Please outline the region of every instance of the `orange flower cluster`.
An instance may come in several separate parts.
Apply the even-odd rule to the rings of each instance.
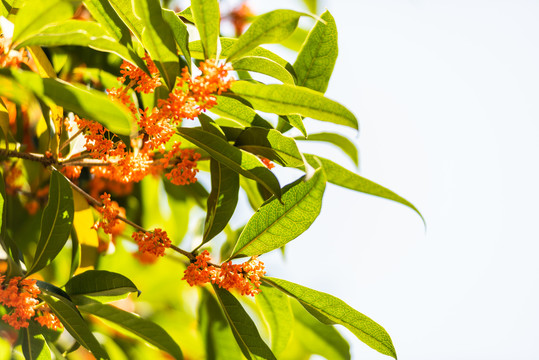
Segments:
[[[165,156],[162,163],[163,168],[167,168],[175,156],[178,159],[171,172],[165,175],[174,185],[185,185],[196,182],[196,174],[200,170],[196,169],[197,162],[200,158],[200,154],[195,152],[193,149],[180,149],[180,142],[174,144],[172,148]]]
[[[271,169],[275,167],[275,166],[269,159],[264,157],[260,157],[260,159],[265,166],[269,169],[271,170]]]
[[[255,15],[250,8],[248,4],[245,2],[239,6],[235,8],[230,12],[228,16],[234,27],[235,31],[236,37],[240,36],[247,25],[250,19],[255,16]]]
[[[24,50],[19,51],[15,50],[10,50],[11,42],[11,38],[6,38],[0,35],[0,68],[5,67],[20,67],[20,64],[24,63],[28,64],[29,60],[28,55]]]
[[[263,262],[254,256],[247,262],[240,264],[233,264],[230,261],[223,264],[218,268],[212,265],[208,266],[208,262],[211,260],[208,251],[204,251],[197,256],[195,262],[190,264],[185,271],[182,280],[186,280],[190,286],[199,285],[203,285],[210,282],[228,290],[233,289],[237,290],[243,295],[249,295],[253,296],[260,293],[261,278],[265,275],[264,266]]]
[[[75,115],[75,122],[80,129],[85,129],[86,142],[85,147],[93,158],[107,161],[111,157],[120,157],[124,155],[126,146],[123,142],[114,142],[105,136],[111,134],[102,125],[97,122],[80,118]]]
[[[152,60],[147,53],[143,58],[147,64],[151,77],[139,68],[126,61],[124,61],[120,68],[120,73],[123,75],[117,79],[123,83],[129,78],[132,84],[138,84],[134,89],[138,92],[149,93],[153,93],[156,88],[161,85],[159,76],[159,72],[157,68]]]
[[[72,180],[75,180],[79,178],[81,174],[82,170],[82,166],[63,166],[60,171],[63,174],[67,177]]]
[[[4,314],[1,319],[16,329],[25,328],[29,326],[28,320],[33,318],[40,324],[54,330],[61,328],[62,326],[59,320],[50,310],[47,305],[41,305],[37,297],[41,292],[36,285],[36,280],[26,279],[21,279],[21,277],[12,277],[7,284],[4,284],[5,276],[0,276],[0,304],[13,309],[11,313]]]
[[[132,237],[139,247],[139,252],[152,254],[158,256],[163,256],[165,249],[170,247],[172,243],[168,237],[167,233],[161,229],[157,228],[150,232],[146,232],[140,231],[132,234]]]
[[[104,206],[96,209],[102,214],[102,219],[95,223],[92,228],[96,230],[101,227],[105,233],[113,235],[117,235],[123,231],[126,225],[117,218],[120,213],[125,216],[125,211],[116,201],[112,201],[110,194],[104,193],[101,197]]]
[[[20,180],[22,173],[21,168],[15,162],[10,166],[6,163],[4,163],[4,174],[6,189],[6,193],[9,195],[13,195],[19,191],[22,187]]]

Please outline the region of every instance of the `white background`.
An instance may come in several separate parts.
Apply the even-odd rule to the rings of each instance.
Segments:
[[[427,220],[427,230],[413,211],[399,204],[328,185],[321,215],[311,229],[287,247],[287,261],[282,264],[277,253],[266,257],[270,274],[338,296],[385,327],[391,336],[400,359],[426,360],[437,359],[539,359],[537,348],[539,337],[539,230],[539,175],[537,157],[539,153],[539,1],[341,0],[322,3],[335,17],[339,32],[339,58],[326,95],[341,102],[358,116],[361,130],[359,139],[361,174],[395,191],[416,205]],[[353,359],[389,359],[364,345],[344,329],[343,334],[351,341]],[[296,3],[251,1],[257,12],[282,7],[304,9]],[[326,156],[352,167],[351,163],[336,150]]]

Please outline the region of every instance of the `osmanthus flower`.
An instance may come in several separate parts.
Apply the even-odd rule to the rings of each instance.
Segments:
[[[179,185],[184,185],[191,184],[196,182],[196,175],[199,171],[196,167],[201,155],[193,149],[181,149],[179,141],[173,145],[171,150],[166,154],[163,160],[163,168],[167,169],[171,163],[173,167],[171,171],[165,175],[171,182],[172,184]]]
[[[196,257],[196,261],[190,264],[185,271],[182,279],[187,281],[190,286],[199,285],[203,285],[210,282],[228,290],[235,289],[239,291],[241,295],[249,295],[253,296],[260,293],[261,278],[265,275],[264,266],[263,262],[255,256],[246,262],[241,264],[234,264],[230,261],[222,264],[220,268],[208,264],[210,257],[208,251],[204,251]]]
[[[275,165],[267,158],[263,157],[259,157],[262,162],[267,168],[271,170],[271,169],[275,167]]]
[[[11,38],[6,38],[0,34],[0,68],[7,67],[19,67],[23,63],[28,64],[29,60],[28,55],[24,49],[20,51],[10,49],[11,43]]]
[[[147,53],[143,58],[146,63],[151,76],[147,74],[141,69],[133,65],[126,61],[123,62],[120,68],[120,73],[123,75],[117,79],[123,83],[129,78],[131,86],[137,84],[134,88],[137,92],[149,93],[153,93],[156,88],[161,85],[158,69]]]
[[[139,247],[139,252],[152,254],[158,256],[163,256],[165,249],[170,247],[172,243],[171,242],[166,232],[159,228],[157,228],[150,232],[141,231],[133,233],[132,237]]]
[[[119,205],[116,201],[112,201],[110,194],[105,192],[101,197],[103,206],[96,209],[102,214],[102,219],[98,221],[93,225],[93,229],[97,230],[98,228],[102,228],[105,233],[113,235],[117,235],[122,232],[126,225],[122,226],[123,223],[117,218],[120,213],[125,214],[125,210],[119,206]]]
[[[50,310],[47,306],[41,303],[37,297],[41,293],[40,289],[36,286],[36,280],[30,279],[23,279],[20,277],[13,277],[5,284],[5,276],[0,276],[0,304],[4,305],[9,313],[2,315],[2,320],[16,329],[25,328],[29,326],[29,320],[33,318],[42,325],[55,330],[61,328],[61,324],[56,316]]]

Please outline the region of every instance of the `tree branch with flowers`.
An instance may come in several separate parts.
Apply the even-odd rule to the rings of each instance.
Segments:
[[[333,359],[350,359],[349,346],[333,325],[340,324],[377,352],[396,358],[393,342],[382,326],[335,297],[270,275],[263,262],[263,254],[280,249],[304,233],[319,215],[327,183],[398,202],[419,213],[413,205],[395,193],[322,156],[302,152],[299,143],[323,141],[337,146],[357,164],[357,149],[351,140],[334,132],[313,133],[308,118],[358,130],[357,118],[345,106],[324,96],[337,56],[337,29],[329,10],[320,15],[281,9],[255,16],[246,3],[221,15],[218,0],[193,0],[188,8],[169,10],[157,0],[20,0],[0,3],[0,161],[0,244],[0,332],[6,353],[23,355],[26,359],[137,358],[295,359],[317,354]],[[304,34],[295,48],[297,56],[293,64],[261,45],[282,42],[294,33]],[[315,25],[307,31],[296,31],[301,17],[314,18]],[[288,168],[298,179],[283,186],[281,172]],[[239,227],[232,225],[233,215],[250,213]],[[229,38],[221,24],[229,21],[236,33]],[[332,339],[314,347],[309,338]],[[242,204],[241,193],[249,200]]]

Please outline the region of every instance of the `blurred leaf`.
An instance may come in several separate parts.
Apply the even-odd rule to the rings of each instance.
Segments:
[[[218,302],[208,290],[202,287],[201,299],[199,305],[199,326],[201,334],[204,339],[207,359],[221,360],[238,359],[242,359],[241,351],[234,338],[230,328]]]
[[[299,114],[299,115],[350,127],[354,129],[358,129],[358,123],[356,117],[347,109],[342,105],[327,98],[318,92],[306,88],[287,85],[269,85],[255,84],[244,81],[236,81],[231,88],[232,92],[240,96],[250,102],[255,109],[281,115],[290,115]]]
[[[140,36],[140,40],[159,70],[162,77],[170,90],[174,88],[176,77],[179,73],[179,65],[175,39],[169,25],[163,18],[162,9],[159,0],[133,0],[132,3],[134,5],[133,14],[142,22],[143,26]]]
[[[310,32],[293,66],[297,75],[297,85],[306,87],[322,93],[326,91],[337,58],[338,52],[337,30],[335,22],[329,11],[325,11]]]
[[[240,124],[244,126],[257,126],[267,128],[272,128],[272,125],[255,112],[252,108],[246,105],[240,101],[232,97],[216,95],[217,105],[211,108],[211,112],[217,115],[235,120]]]
[[[3,96],[10,100],[19,105],[26,105],[35,103],[36,101],[32,93],[24,86],[15,81],[11,78],[5,76],[4,77],[5,73],[0,72],[0,96]]]
[[[276,360],[275,356],[267,345],[260,336],[255,324],[236,298],[232,294],[226,290],[222,289],[215,285],[212,286],[217,296],[231,328],[234,336],[244,356],[248,359],[252,359],[251,354],[256,358],[268,359],[272,359]]]
[[[320,212],[326,181],[326,176],[322,169],[317,169],[311,178],[307,180],[303,177],[288,185],[283,188],[282,203],[274,197],[263,204],[251,218],[245,227],[233,251],[232,258],[257,255],[263,254],[281,247],[300,235],[310,227]]]
[[[296,337],[303,346],[311,352],[322,356],[328,359],[343,360],[350,360],[350,345],[335,328],[334,326],[323,324],[311,315],[297,302],[293,300],[292,305],[295,319],[294,330]]]
[[[12,40],[15,45],[38,31],[43,27],[49,24],[71,18],[73,14],[72,2],[68,0],[49,0],[45,1],[39,0],[27,0],[18,10],[17,15],[14,21],[14,31]]]
[[[102,297],[123,295],[133,292],[137,292],[140,296],[140,292],[130,279],[120,274],[102,270],[90,270],[75,276],[68,281],[65,286],[66,292],[71,296],[78,296],[82,295],[92,297]]]
[[[80,313],[70,299],[66,298],[41,287],[41,294],[38,296],[44,300],[62,323],[65,329],[72,335],[74,339],[87,349],[91,351],[94,356],[99,359],[109,359],[107,354],[92,333],[86,322],[82,317]]]
[[[426,222],[421,214],[414,205],[390,190],[352,172],[330,160],[308,154],[304,154],[309,163],[314,166],[318,164],[317,159],[320,161],[328,177],[328,182],[353,190],[364,193],[387,199],[400,203],[412,209],[420,216],[424,223]]]
[[[79,20],[66,20],[43,28],[39,33],[27,38],[19,44],[19,47],[34,45],[45,46],[64,46],[68,45],[77,46],[86,46],[96,50],[113,53],[127,61],[143,69],[145,68],[144,62],[136,53],[120,43],[116,39],[112,38],[101,24],[94,22]]]
[[[21,328],[19,333],[22,337],[22,348],[24,356],[26,360],[45,360],[52,359],[51,352],[47,345],[44,337],[37,326],[33,321],[29,321],[29,326],[26,328]]]
[[[80,273],[94,268],[97,260],[99,242],[97,232],[91,228],[94,224],[94,219],[91,208],[86,199],[79,192],[73,192],[74,206],[75,213],[74,214],[73,229],[76,234],[77,242],[79,244],[73,244],[73,246],[80,247],[80,263],[74,273]]]
[[[294,321],[294,316],[293,316],[289,298],[282,292],[270,286],[263,284],[261,287],[261,292],[255,297],[257,305],[260,307],[262,315],[269,326],[270,331],[271,347],[273,352],[278,355],[285,349],[291,337]]]
[[[300,17],[308,14],[301,13],[291,10],[275,10],[268,13],[258,16],[245,33],[240,36],[237,41],[230,50],[227,55],[229,61],[241,57],[261,44],[278,43],[282,41],[293,33],[297,26]]]
[[[304,161],[302,155],[299,150],[294,139],[282,135],[279,131],[272,129],[268,129],[257,127],[248,127],[236,138],[235,146],[239,148],[252,153],[269,159],[287,167],[299,167],[304,165]]]
[[[216,160],[227,166],[236,172],[244,176],[257,181],[280,199],[281,194],[281,189],[278,181],[274,174],[261,163],[256,156],[238,149],[219,137],[197,128],[178,128],[179,134],[187,140],[205,150]]]
[[[82,311],[112,322],[118,325],[137,336],[160,349],[167,352],[175,359],[183,359],[182,351],[177,344],[163,328],[151,321],[141,318],[136,314],[125,311],[110,305],[95,302],[79,306]]]
[[[239,70],[252,71],[267,75],[272,77],[286,84],[293,85],[295,81],[293,76],[286,69],[276,62],[272,60],[263,57],[251,56],[247,56],[233,62],[231,63],[235,71]]]
[[[307,7],[309,11],[310,12],[314,14],[318,13],[317,12],[317,0],[303,0],[303,1]]]
[[[32,265],[28,271],[27,276],[43,268],[54,259],[64,246],[70,234],[74,216],[74,210],[72,190],[66,178],[57,171],[53,171],[51,177],[50,181],[49,200],[44,210],[41,225],[41,235],[35,253]]]
[[[384,328],[366,316],[360,313],[341,300],[331,295],[304,287],[300,285],[276,278],[266,277],[264,281],[279,289],[289,295],[295,298],[313,314],[313,311],[320,314],[319,320],[324,319],[328,319],[324,323],[342,324],[367,345],[383,354],[391,356],[396,359],[396,353],[390,337]]]
[[[299,27],[294,30],[291,36],[290,36],[282,42],[281,43],[283,46],[295,52],[299,52],[309,33],[309,31]]]
[[[186,26],[172,10],[163,9],[163,18],[169,25],[172,31],[175,40],[186,60],[189,69],[191,72],[191,56],[189,48],[189,34]]]
[[[205,59],[211,59],[216,58],[217,52],[217,45],[220,29],[220,17],[219,2],[216,0],[192,0],[190,8],[192,13],[195,25],[199,33],[202,44],[204,56]]]
[[[264,202],[264,200],[258,189],[256,181],[251,180],[241,176],[240,181],[240,185],[246,193],[249,202],[253,210],[257,211]]]
[[[4,81],[13,83],[8,89],[0,88],[0,95],[4,96],[4,93],[13,89],[17,91],[18,85],[11,78],[24,85],[39,97],[46,101],[55,103],[78,114],[79,116],[98,121],[111,131],[118,134],[125,135],[130,134],[131,128],[130,122],[132,117],[127,108],[117,102],[113,102],[103,93],[95,90],[74,86],[61,80],[55,79],[43,79],[39,75],[29,71],[22,71],[14,69],[0,69],[0,85],[4,85]]]
[[[308,134],[307,138],[299,137],[295,137],[296,140],[321,141],[330,143],[338,147],[346,154],[350,157],[356,166],[358,165],[358,152],[357,148],[353,142],[346,137],[336,133],[329,133],[326,132],[322,133]]]
[[[0,243],[7,256],[8,268],[6,273],[7,277],[16,275],[19,276],[22,274],[22,268],[19,261],[21,254],[16,242],[11,238],[6,230],[7,222],[7,200],[3,175],[0,172],[0,222],[1,220],[0,229]]]

